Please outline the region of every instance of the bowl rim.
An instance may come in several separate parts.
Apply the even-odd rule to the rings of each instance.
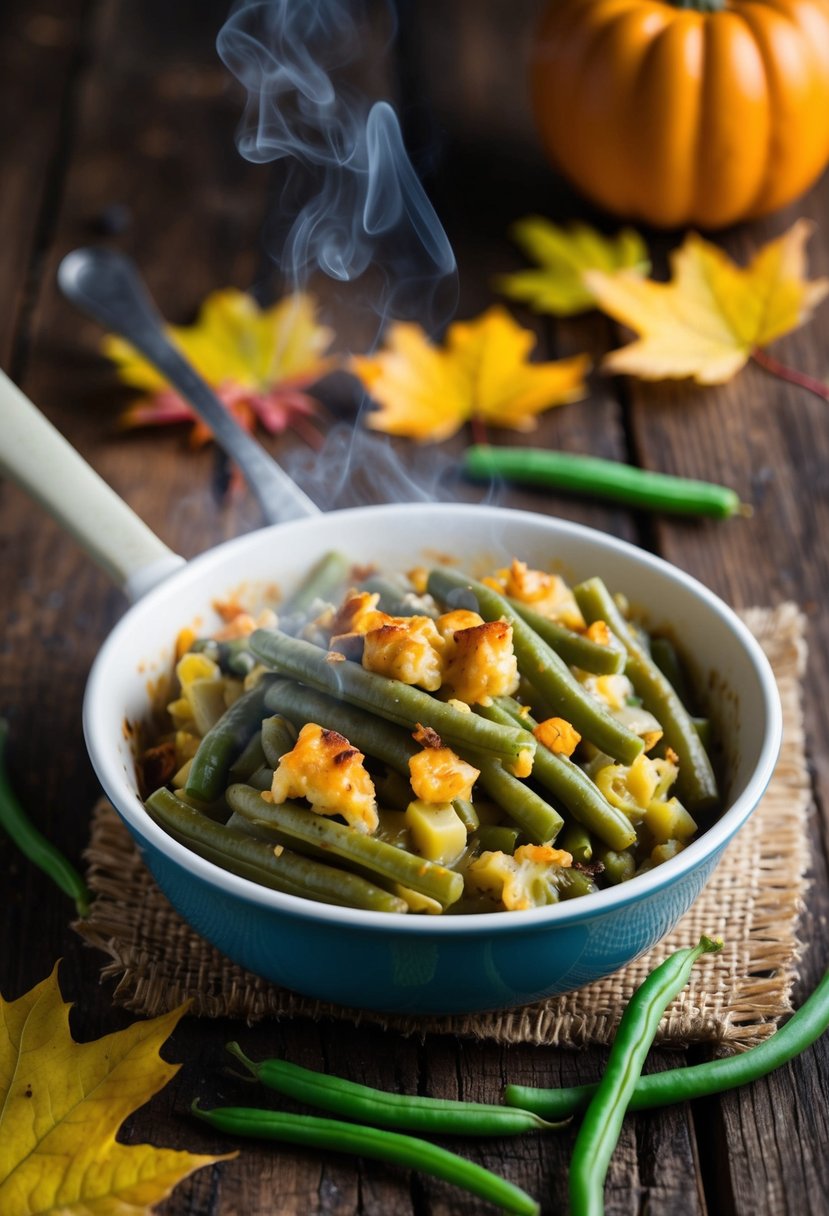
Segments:
[[[761,646],[733,610],[700,581],[664,559],[608,533],[574,522],[533,512],[480,504],[446,503],[405,503],[352,508],[271,526],[230,539],[197,556],[152,589],[124,614],[102,644],[89,674],[83,704],[83,726],[87,750],[103,790],[138,841],[155,848],[194,878],[223,893],[270,911],[339,928],[356,928],[368,932],[461,936],[551,928],[607,914],[655,894],[678,881],[721,850],[746,821],[762,797],[776,765],[782,737],[782,710],[775,678]],[[164,831],[146,812],[115,751],[101,744],[98,709],[112,663],[116,663],[122,641],[132,628],[134,613],[201,576],[203,572],[246,546],[258,547],[266,536],[289,529],[300,536],[333,516],[346,523],[382,513],[392,518],[398,511],[410,515],[416,509],[419,519],[430,514],[470,514],[485,527],[487,519],[533,521],[556,533],[602,545],[674,582],[702,602],[730,628],[747,656],[761,687],[765,726],[758,762],[745,787],[731,806],[684,851],[641,876],[590,896],[539,908],[488,915],[461,913],[442,916],[411,916],[330,905],[276,891],[234,874],[199,856]]]

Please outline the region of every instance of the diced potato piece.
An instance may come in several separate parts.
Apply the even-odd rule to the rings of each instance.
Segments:
[[[370,777],[363,764],[364,756],[341,735],[310,722],[301,729],[294,748],[281,758],[274,775],[271,792],[274,802],[279,803],[294,797],[306,797],[316,813],[327,815],[341,815],[349,825],[364,833],[374,832],[379,824],[374,787]]]
[[[175,774],[172,779],[172,784],[175,790],[185,789],[193,761],[191,756],[183,764]]]
[[[612,805],[624,811],[634,823],[641,821],[647,809],[656,801],[663,800],[676,778],[678,771],[677,766],[668,758],[653,758],[641,753],[631,766],[612,764],[601,768],[593,775],[597,786]]]
[[[200,735],[204,736],[224,713],[227,708],[225,700],[225,680],[220,676],[219,678],[197,679],[191,681],[186,688],[185,694],[190,705],[193,719]]]
[[[650,860],[654,865],[658,865],[675,857],[685,848],[685,844],[681,840],[671,839],[662,844],[655,847],[650,854]],[[639,867],[641,872],[643,867]]]
[[[556,575],[529,568],[525,562],[514,560],[509,568],[498,570],[494,577],[483,581],[508,597],[519,600],[537,613],[573,629],[585,629],[585,622],[572,591],[563,579]]]
[[[179,661],[176,666],[176,674],[182,690],[185,695],[189,686],[194,680],[217,679],[222,675],[218,664],[202,653],[187,653]]]
[[[410,803],[405,813],[407,823],[415,850],[428,860],[450,866],[466,848],[467,834],[465,826],[450,803],[427,803],[417,800]]]
[[[344,634],[354,633],[363,634],[391,620],[388,615],[377,609],[380,594],[350,590],[343,602],[327,625],[333,637]]]
[[[439,615],[436,621],[436,626],[443,640],[451,646],[454,639],[454,634],[460,630],[477,626],[484,623],[483,618],[475,611],[464,609],[456,609]]]
[[[470,863],[466,871],[466,885],[472,891],[482,892],[497,900],[508,910],[520,910],[548,905],[558,901],[557,875],[560,869],[572,866],[572,855],[549,845],[527,845],[520,847],[512,857],[500,851],[487,851]]]
[[[457,798],[470,800],[473,787],[480,774],[478,770],[463,760],[449,747],[427,747],[410,758],[409,765],[412,790],[418,800],[428,803],[448,803]]]

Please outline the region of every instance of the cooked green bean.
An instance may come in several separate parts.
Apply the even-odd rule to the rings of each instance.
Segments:
[[[466,828],[468,833],[474,831],[480,826],[479,817],[472,801],[458,798],[453,800],[452,804],[456,812]]]
[[[598,889],[591,875],[575,867],[563,867],[558,871],[557,880],[561,899],[580,898],[587,895],[596,893]]]
[[[505,597],[512,608],[538,636],[568,664],[594,674],[617,674],[624,669],[625,657],[622,649],[598,643],[583,635],[537,613],[517,599]]]
[[[292,750],[295,744],[297,735],[291,723],[282,715],[276,713],[270,717],[264,718],[261,727],[261,742],[265,758],[272,769],[276,768],[283,755]],[[265,706],[268,710],[274,708],[269,699],[273,684],[265,692]]]
[[[31,822],[11,785],[5,766],[5,754],[8,735],[8,723],[0,717],[0,825],[23,854],[44,873],[68,896],[74,901],[78,916],[86,917],[89,911],[90,893],[82,877],[69,861]]]
[[[829,970],[827,970],[814,991],[799,1009],[771,1036],[744,1052],[694,1065],[651,1074],[638,1078],[628,1109],[633,1111],[650,1109],[716,1094],[748,1084],[768,1074],[798,1056],[829,1030]],[[597,1088],[596,1083],[557,1089],[507,1085],[503,1097],[507,1104],[533,1110],[551,1119],[561,1119],[585,1110]]]
[[[479,782],[488,795],[504,810],[509,818],[535,843],[547,843],[555,840],[563,825],[563,819],[559,812],[527,784],[508,771],[501,762],[490,757],[467,751],[464,756],[480,770]]]
[[[203,654],[217,663],[224,673],[243,678],[254,668],[256,660],[247,647],[247,637],[221,642],[211,638],[198,638],[190,648],[191,652]]]
[[[312,722],[339,733],[366,755],[373,757],[407,778],[409,774],[408,762],[420,749],[406,731],[373,714],[311,688],[286,679],[276,679],[268,691],[265,699],[267,707],[285,715],[297,728]]]
[[[268,667],[377,714],[381,717],[414,731],[419,724],[434,728],[445,742],[462,747],[473,747],[513,764],[528,747],[527,734],[515,728],[500,727],[438,700],[427,693],[396,680],[368,671],[350,660],[330,661],[319,647],[273,630],[258,630],[251,636],[251,647],[259,659]],[[535,752],[535,740],[531,738],[531,751]]]
[[[603,877],[614,886],[631,879],[636,873],[636,862],[632,853],[627,850],[600,849],[597,855],[597,859],[604,866]]]
[[[569,1177],[571,1216],[601,1216],[604,1210],[603,1188],[608,1166],[618,1140],[625,1114],[666,1006],[687,983],[694,963],[704,953],[720,950],[723,942],[703,937],[698,946],[676,951],[651,973],[634,994],[624,1012],[614,1039],[603,1077],[585,1113],[572,1154]]]
[[[348,577],[350,566],[348,559],[340,552],[332,551],[323,555],[301,582],[299,586],[280,607],[280,614],[285,616],[306,614],[316,600],[330,599],[345,583]]]
[[[226,783],[230,766],[259,728],[265,712],[264,699],[269,680],[261,680],[255,687],[237,699],[202,739],[195,755],[187,778],[186,793],[204,802],[212,802],[220,796]]]
[[[378,911],[401,913],[406,911],[405,902],[358,876],[298,855],[284,848],[277,858],[272,846],[250,835],[216,823],[182,801],[166,789],[159,789],[152,794],[145,804],[151,815],[173,836],[197,854],[231,872],[276,890],[326,903]],[[251,791],[255,798],[261,797],[257,792]]]
[[[682,667],[676,648],[670,640],[662,636],[650,637],[649,653],[653,661],[673,687],[685,707],[689,708],[691,704],[690,693],[686,674]]]
[[[574,861],[581,863],[589,863],[593,856],[593,844],[589,834],[583,826],[577,822],[566,824],[558,843],[559,847],[572,855]]]
[[[487,479],[496,476],[523,483],[574,491],[639,507],[673,513],[721,518],[749,514],[751,509],[742,503],[734,490],[712,483],[665,474],[602,458],[538,448],[493,447],[488,445],[476,445],[467,449],[463,458],[463,470],[468,476]]]
[[[379,609],[391,615],[406,617],[416,615],[436,615],[433,607],[430,612],[421,601],[422,597],[418,597],[412,590],[408,591],[390,580],[377,576],[371,576],[360,584],[361,590],[378,594],[380,598],[378,604]]]
[[[230,767],[228,773],[229,779],[235,782],[247,782],[252,775],[265,764],[266,760],[261,733],[255,733],[250,739],[240,754]]]
[[[646,708],[657,717],[663,729],[665,743],[673,749],[679,760],[678,797],[692,814],[711,812],[719,806],[717,784],[709,758],[690,717],[674,688],[646,652],[625,620],[601,579],[593,578],[575,587],[574,593],[584,616],[590,621],[602,618],[627,650],[626,673]]]
[[[268,1110],[228,1107],[202,1110],[195,1101],[190,1109],[195,1115],[219,1130],[237,1135],[277,1140],[391,1162],[446,1180],[518,1216],[538,1216],[539,1206],[528,1194],[513,1184],[470,1161],[424,1140],[398,1133],[310,1115],[287,1114]]]
[[[630,765],[642,750],[642,740],[618,722],[580,685],[560,656],[538,637],[502,595],[481,583],[471,580],[459,572],[443,568],[430,571],[428,584],[430,592],[442,603],[453,603],[458,595],[472,595],[481,616],[486,620],[506,619],[512,625],[514,649],[520,670],[552,707],[555,713],[570,722],[578,732],[601,750],[623,763]]]
[[[426,1132],[433,1134],[493,1136],[522,1134],[527,1132],[559,1130],[563,1123],[553,1124],[513,1107],[389,1092],[309,1069],[281,1059],[267,1059],[258,1063],[250,1060],[235,1041],[227,1044],[227,1050],[259,1081],[269,1089],[300,1102],[376,1126]]]
[[[459,873],[371,836],[356,831],[327,817],[290,803],[275,804],[266,802],[257,792],[244,785],[232,785],[227,792],[228,801],[233,810],[248,818],[257,826],[272,825],[283,835],[314,845],[363,869],[428,896],[445,907],[456,901],[463,892],[463,878]]]
[[[636,833],[624,813],[611,805],[588,775],[567,756],[555,753],[543,746],[539,746],[534,760],[533,775],[536,780],[555,795],[575,819],[595,836],[613,848],[624,849],[636,841]],[[501,722],[506,716],[530,731],[538,724],[531,716],[522,712],[522,707],[510,698],[498,698],[493,705],[481,711]]]
[[[260,792],[271,789],[273,782],[274,771],[269,765],[265,764],[259,768],[244,782]]]
[[[487,824],[477,829],[471,840],[476,852],[502,852],[511,856],[517,847],[519,836],[518,830],[505,825]]]

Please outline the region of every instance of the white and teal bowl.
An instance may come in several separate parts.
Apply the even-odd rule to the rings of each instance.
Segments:
[[[668,933],[702,890],[730,841],[756,807],[771,776],[780,746],[781,710],[774,678],[761,648],[737,616],[704,586],[669,564],[611,536],[549,517],[479,506],[437,504],[378,507],[339,512],[268,528],[219,546],[163,579],[131,608],[103,645],[90,676],[84,707],[84,726],[89,752],[103,788],[125,822],[162,891],[193,928],[236,963],[271,981],[320,1000],[394,1013],[443,1014],[501,1009],[581,987],[622,967]],[[275,584],[288,593],[319,556],[336,547],[357,563],[397,571],[449,559],[474,572],[504,564],[514,556],[577,580],[596,574],[646,612],[650,625],[668,627],[692,659],[723,745],[727,772],[724,812],[678,857],[623,885],[544,909],[490,915],[404,916],[336,908],[276,892],[224,871],[173,840],[146,813],[137,792],[130,733],[124,727],[149,718],[155,682],[170,668],[176,632],[198,620],[205,630],[217,622],[212,603],[243,586]]]

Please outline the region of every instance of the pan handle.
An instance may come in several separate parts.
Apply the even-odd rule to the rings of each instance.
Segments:
[[[0,373],[0,468],[43,506],[71,534],[133,602],[184,564],[184,559],[170,550],[84,460],[1,370]]]

